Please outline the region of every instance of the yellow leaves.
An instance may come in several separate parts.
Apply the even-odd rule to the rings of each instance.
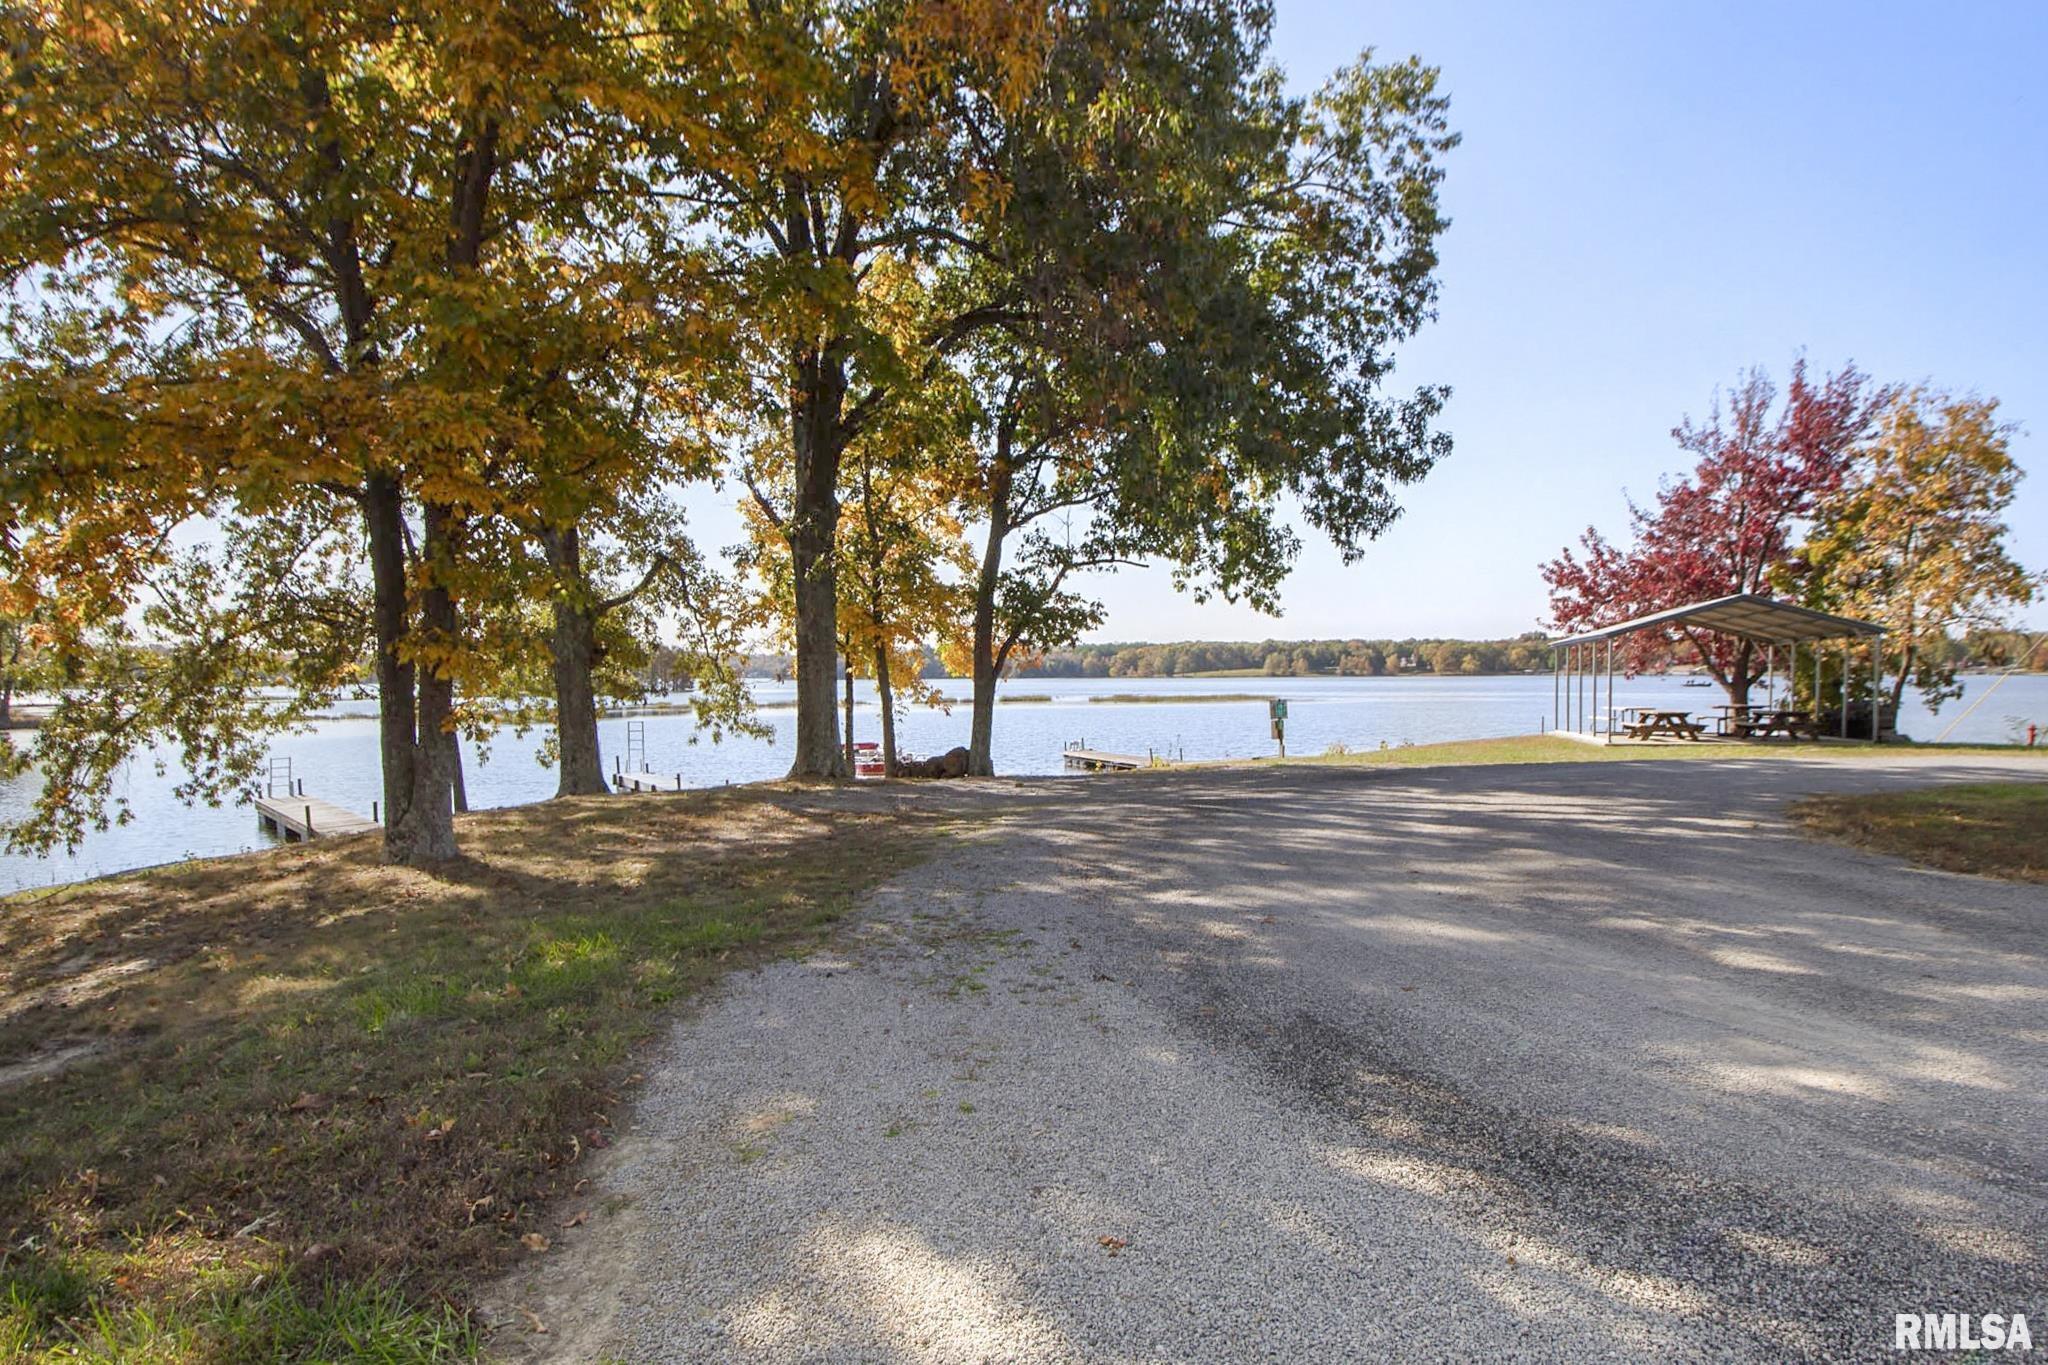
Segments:
[[[970,223],[983,223],[998,218],[1009,203],[1013,187],[1007,179],[977,165],[971,165],[964,171],[961,204],[961,216]]]
[[[896,31],[899,53],[890,74],[899,96],[909,102],[935,96],[957,63],[977,71],[987,94],[1002,109],[1013,112],[1023,107],[1043,79],[1055,32],[1051,8],[1033,0],[921,0],[908,8]]]

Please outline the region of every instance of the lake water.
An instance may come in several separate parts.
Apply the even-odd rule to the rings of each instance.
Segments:
[[[1069,741],[1115,752],[1207,759],[1272,754],[1265,696],[1289,700],[1289,751],[1316,754],[1339,742],[1353,749],[1532,733],[1551,721],[1553,682],[1547,675],[1483,677],[1132,679],[1021,679],[1004,684],[996,714],[994,757],[999,773],[1058,774]],[[189,857],[236,852],[268,844],[248,806],[187,809],[170,796],[171,783],[147,757],[130,764],[121,785],[137,816],[133,823],[93,835],[77,850],[44,858],[0,853],[0,891],[46,885]],[[787,770],[793,726],[793,684],[760,682],[753,688],[772,738],[700,742],[689,715],[650,715],[643,719],[646,767],[697,787],[778,777]],[[373,703],[356,701],[342,708],[364,714],[319,722],[308,732],[280,736],[272,748],[311,792],[366,814],[380,794]],[[554,792],[556,774],[535,760],[539,737],[505,734],[483,755],[468,749],[466,774],[470,804],[477,809],[543,800]],[[2048,732],[2048,675],[2011,676],[1949,736],[1951,741],[2010,742],[2032,721]],[[924,755],[967,743],[966,682],[941,684],[962,699],[949,711],[912,707],[897,725],[900,748]],[[1617,680],[1617,703],[1706,711],[1723,698],[1718,688],[1688,688],[1676,677]],[[1963,699],[1932,716],[1908,693],[1899,728],[1914,739],[1935,740],[1991,680],[1972,676]],[[0,822],[16,818],[36,793],[32,777],[0,783]],[[606,771],[625,749],[628,721],[621,716],[599,723]],[[856,739],[879,739],[872,690],[857,688]],[[1121,694],[1171,699],[1135,703],[1095,700]],[[1255,701],[1182,700],[1257,693]]]

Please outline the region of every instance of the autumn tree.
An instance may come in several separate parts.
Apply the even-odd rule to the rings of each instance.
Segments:
[[[13,727],[15,698],[41,689],[48,679],[49,652],[38,627],[37,612],[30,595],[8,589],[14,575],[9,567],[14,557],[14,526],[0,524],[0,732]],[[9,767],[6,748],[0,745],[0,775]]]
[[[1266,62],[1266,16],[1228,5],[1168,3],[1097,7],[1063,34],[1048,60],[1051,112],[1004,129],[1005,176],[1012,188],[995,246],[970,268],[1051,302],[988,333],[976,356],[985,400],[977,512],[986,532],[975,585],[971,772],[989,773],[994,686],[1015,650],[1064,644],[1096,621],[1095,606],[1073,588],[1078,574],[1157,558],[1172,566],[1180,586],[1268,604],[1298,545],[1278,511],[1287,496],[1352,559],[1398,512],[1394,491],[1448,451],[1448,438],[1431,428],[1444,391],[1387,392],[1394,348],[1432,316],[1442,156],[1455,144],[1431,68],[1361,61],[1307,100],[1284,99]]]
[[[972,561],[960,516],[958,490],[971,455],[966,436],[952,421],[952,405],[927,399],[902,406],[846,452],[847,486],[836,558],[841,570],[840,630],[848,660],[857,660],[876,685],[885,776],[897,776],[899,761],[894,730],[899,701],[932,702],[939,695],[921,673],[926,648],[949,644],[961,615],[959,585]]]
[[[732,587],[690,539],[677,488],[716,475],[721,457],[703,411],[717,366],[717,333],[691,280],[704,263],[700,254],[659,240],[664,227],[638,192],[604,199],[605,233],[572,244],[574,268],[565,270],[560,252],[525,254],[498,267],[504,280],[517,271],[522,287],[506,292],[491,325],[496,344],[471,370],[468,382],[496,393],[500,413],[518,419],[479,463],[491,495],[490,514],[472,527],[493,544],[477,554],[471,596],[492,601],[501,625],[481,654],[508,662],[537,645],[546,656],[547,684],[534,690],[527,671],[514,668],[494,691],[511,698],[549,695],[553,733],[547,757],[558,765],[558,796],[606,792],[597,726],[600,701],[637,697],[641,664],[661,620],[673,620],[684,632],[680,671],[702,685],[692,697],[700,719],[713,731],[740,723],[745,701],[728,666],[747,622]],[[521,637],[524,608],[535,600],[545,605],[546,625]],[[599,181],[611,172],[599,163],[588,174]]]
[[[1760,369],[1748,372],[1728,395],[1725,412],[1718,396],[1703,423],[1686,419],[1671,434],[1695,463],[1691,472],[1663,484],[1651,506],[1630,502],[1631,541],[1619,546],[1589,526],[1576,550],[1569,547],[1541,570],[1550,591],[1551,626],[1564,633],[1589,629],[1706,599],[1738,593],[1770,593],[1797,555],[1804,527],[1823,501],[1842,487],[1878,410],[1889,397],[1852,366],[1814,383],[1802,359],[1795,364],[1780,405],[1776,387]],[[1691,645],[1733,703],[1746,704],[1750,689],[1765,673],[1765,658],[1753,642],[1681,627],[1683,641]],[[1655,663],[1669,643],[1650,632],[1639,632],[1615,642],[1631,668]]]
[[[772,0],[749,7],[735,34],[737,50],[758,55],[751,102],[704,120],[719,150],[674,159],[671,182],[656,191],[679,217],[678,239],[707,239],[721,252],[731,316],[742,321],[734,345],[752,384],[733,406],[789,450],[786,497],[771,519],[789,546],[791,618],[798,692],[793,775],[846,776],[832,695],[839,641],[836,549],[845,451],[905,393],[913,391],[968,337],[1015,311],[1006,299],[938,300],[944,307],[903,326],[898,298],[870,287],[879,261],[919,269],[948,254],[974,250],[1004,191],[984,154],[986,126],[1002,111],[1021,109],[1035,93],[1057,6],[1005,0],[859,0],[842,6]],[[712,6],[695,23],[723,23]]]
[[[2042,582],[2016,562],[2007,550],[2004,517],[2022,473],[2009,451],[2012,426],[1998,419],[1996,400],[1953,395],[1918,387],[1896,394],[1880,415],[1874,437],[1861,449],[1851,475],[1820,498],[1794,586],[1810,606],[1883,624],[1890,657],[1885,674],[1894,707],[1911,680],[1932,708],[1960,693],[1951,638],[2000,623],[2010,609],[2032,602]]]
[[[357,518],[378,689],[388,857],[418,864],[452,857],[458,687],[487,687],[494,664],[471,649],[461,603],[490,573],[477,555],[487,519],[528,509],[507,470],[544,468],[543,447],[562,436],[565,406],[523,402],[507,381],[523,373],[555,376],[559,387],[589,375],[608,341],[584,335],[620,298],[616,262],[578,246],[606,236],[608,206],[639,201],[636,121],[660,115],[632,37],[602,26],[603,16],[537,4],[437,7],[255,5],[228,13],[186,4],[122,3],[7,10],[9,138],[0,149],[0,266],[14,291],[6,341],[5,422],[22,455],[0,477],[22,524],[20,580],[54,595],[59,652],[88,650],[91,630],[112,631],[165,567],[168,532],[200,517],[323,518],[339,507]],[[236,756],[199,795],[230,793],[275,718],[246,711],[247,689],[219,699],[216,742]],[[318,668],[296,670],[280,654],[300,706],[330,684]],[[74,787],[62,799],[92,804],[105,790]],[[69,731],[58,725],[38,739],[47,751]]]

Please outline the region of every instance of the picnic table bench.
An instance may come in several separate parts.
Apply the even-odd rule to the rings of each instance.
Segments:
[[[1723,704],[1715,709],[1724,713],[1717,721],[1718,734],[1765,739],[1781,735],[1788,739],[1800,738],[1819,739],[1819,724],[1811,712],[1801,709],[1776,705],[1754,706],[1735,704]]]
[[[1703,723],[1694,721],[1688,711],[1646,707],[1623,708],[1622,734],[1631,739],[1645,740],[1661,735],[1690,740],[1700,740],[1705,728]]]

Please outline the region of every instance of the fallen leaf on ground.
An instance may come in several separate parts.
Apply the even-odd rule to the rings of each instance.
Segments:
[[[548,1334],[548,1329],[535,1312],[520,1306],[517,1311],[527,1319],[531,1331],[535,1334]]]
[[[562,1222],[560,1226],[565,1229],[573,1228],[582,1224],[587,1220],[587,1212],[578,1212]]]
[[[537,1232],[529,1232],[520,1238],[521,1244],[529,1250],[535,1252],[544,1252],[549,1248],[550,1243],[547,1237]]]
[[[325,1097],[311,1092],[302,1092],[289,1106],[290,1110],[296,1112],[314,1111],[326,1107],[329,1102]]]
[[[1109,1235],[1104,1235],[1098,1238],[1099,1245],[1103,1247],[1109,1256],[1114,1257],[1129,1244],[1125,1240]]]

